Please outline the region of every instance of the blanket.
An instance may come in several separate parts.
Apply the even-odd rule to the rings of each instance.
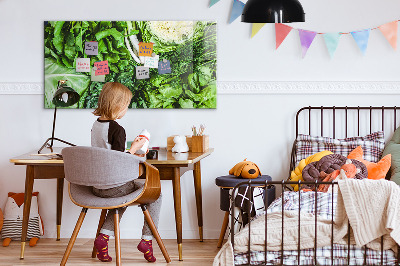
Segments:
[[[384,249],[393,249],[395,252],[396,243],[400,243],[400,188],[396,183],[384,179],[376,180],[367,179],[361,180],[345,179],[338,181],[339,187],[335,220],[335,226],[336,230],[341,230],[346,229],[349,221],[352,231],[352,237],[357,245],[360,246],[366,245],[370,249],[380,250],[381,246],[380,236],[383,236]]]
[[[349,222],[352,229],[351,238],[351,244],[364,245],[372,249],[380,250],[380,236],[384,237],[384,249],[395,249],[396,243],[400,243],[400,189],[395,183],[385,180],[362,180],[346,179],[339,181],[339,186],[334,228],[334,243],[345,244],[346,242]],[[315,215],[308,213],[300,213],[301,225],[298,229],[298,212],[290,211],[272,213],[267,216],[268,231],[267,236],[267,250],[281,250],[282,216],[284,220],[284,234],[283,238],[285,250],[296,250],[298,241],[298,230],[300,230],[301,238],[300,245],[301,249],[314,247]],[[265,214],[251,223],[251,250],[263,252],[265,243]],[[317,216],[317,247],[330,245],[331,233],[331,220]],[[228,241],[221,249],[214,260],[214,266],[225,265],[234,265],[234,256],[232,244]],[[247,252],[248,238],[248,226],[235,235],[235,252]]]
[[[300,230],[300,249],[314,248],[315,222],[315,218],[314,214],[308,213],[300,213],[300,229],[298,226],[298,221],[299,217],[297,211],[285,211],[268,214],[267,219],[267,249],[270,251],[278,251],[281,249],[282,229],[282,216],[284,220],[284,226],[283,241],[285,250],[297,250],[298,246],[298,230]],[[251,234],[250,249],[253,251],[264,251],[265,239],[265,215],[261,215],[251,223]],[[331,220],[317,216],[317,246],[320,247],[330,245],[331,241],[331,235],[332,225]],[[221,249],[214,260],[213,266],[226,265],[234,265],[233,261],[234,259],[233,249],[229,240]],[[247,226],[236,235],[234,244],[235,252],[246,252],[248,247],[249,227]],[[344,244],[343,240],[337,238],[336,242]]]

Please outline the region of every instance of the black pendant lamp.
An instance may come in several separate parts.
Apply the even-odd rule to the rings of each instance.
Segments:
[[[298,0],[248,0],[244,7],[242,14],[241,21],[249,23],[282,23],[301,22],[305,22],[305,16],[303,8],[301,4]]]

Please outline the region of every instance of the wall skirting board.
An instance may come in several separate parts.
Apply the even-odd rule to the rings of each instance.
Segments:
[[[265,81],[255,82],[251,81],[247,82],[243,81],[238,82],[234,81],[219,81],[217,84],[218,94],[400,94],[400,81],[322,81]],[[43,83],[0,83],[0,94],[44,94],[44,88]]]

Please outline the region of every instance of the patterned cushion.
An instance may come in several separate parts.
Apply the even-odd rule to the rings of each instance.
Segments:
[[[326,150],[332,151],[333,153],[340,154],[347,157],[350,152],[358,146],[361,146],[364,151],[364,159],[368,161],[375,162],[379,161],[381,157],[384,147],[384,135],[383,131],[379,131],[370,134],[363,137],[354,137],[342,139],[335,139],[327,137],[314,136],[299,134],[296,140],[295,154],[295,164],[297,165],[303,159],[309,156],[321,151]]]

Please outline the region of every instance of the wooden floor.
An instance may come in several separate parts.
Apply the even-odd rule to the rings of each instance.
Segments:
[[[136,249],[136,247],[140,240],[121,240],[122,254],[122,265],[167,265],[171,266],[176,265],[212,265],[213,259],[219,250],[216,248],[217,244],[217,240],[204,240],[204,242],[199,242],[199,240],[183,240],[183,261],[178,261],[178,252],[176,240],[163,240],[172,261],[169,265],[166,263],[156,242],[154,240],[153,247],[157,260],[155,264],[150,264],[143,258],[143,254]],[[15,265],[60,265],[61,260],[67,246],[69,239],[63,239],[59,242],[54,239],[40,239],[36,247],[26,247],[24,260],[19,260],[20,248],[20,242],[12,241],[9,247],[4,247],[0,246],[0,265],[4,266]],[[100,262],[99,260],[91,258],[91,253],[93,245],[93,240],[89,239],[77,239],[68,260],[67,265],[115,265],[114,259],[114,244],[112,238],[110,242],[109,253],[113,258],[113,262],[109,263]]]

